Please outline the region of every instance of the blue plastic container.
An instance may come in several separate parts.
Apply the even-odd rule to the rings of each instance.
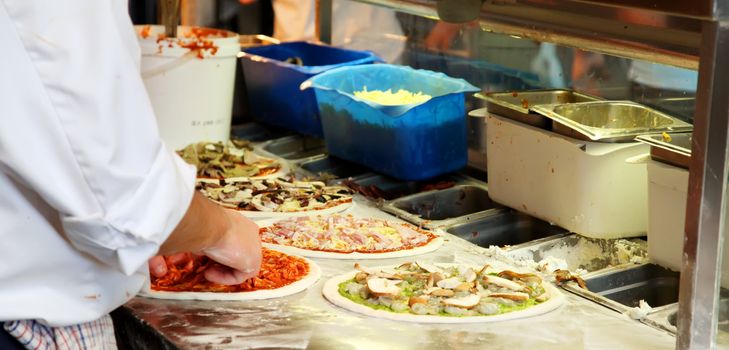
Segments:
[[[376,171],[404,180],[418,180],[427,179],[463,168],[467,162],[467,130],[464,101],[464,92],[480,91],[464,80],[451,78],[443,74],[425,70],[417,70],[403,66],[379,64],[334,69],[321,74],[302,84],[302,90],[312,86],[315,91],[323,126],[325,139],[329,153],[335,156],[365,165]],[[355,97],[353,92],[363,90],[365,86],[369,90],[405,90],[427,94],[433,97],[424,103],[394,106],[385,106]]]
[[[276,45],[263,46],[246,49],[242,56],[241,61],[249,103],[250,113],[255,120],[297,131],[309,135],[321,137],[323,133],[314,93],[310,91],[302,91],[298,88],[302,82],[324,71],[343,66],[365,64],[382,61],[370,51],[355,51],[303,42],[289,42]],[[288,58],[300,58],[303,66],[285,62]]]

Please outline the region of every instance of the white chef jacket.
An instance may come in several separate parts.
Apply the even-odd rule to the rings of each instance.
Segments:
[[[126,0],[0,0],[0,215],[0,320],[38,319],[52,326],[68,325],[97,319],[120,305],[137,293],[147,275],[146,260],[152,256],[181,219],[189,205],[194,189],[194,169],[165,148],[159,136],[151,105],[139,74],[140,51],[128,13]]]
[[[400,24],[395,15],[395,11],[377,6],[359,3],[348,0],[335,0],[332,5],[332,45],[357,50],[371,50],[390,63],[397,63],[404,49],[406,39],[403,34]],[[274,37],[282,41],[309,40],[315,40],[315,21],[316,17],[315,0],[274,0],[272,3],[275,15],[274,22]]]

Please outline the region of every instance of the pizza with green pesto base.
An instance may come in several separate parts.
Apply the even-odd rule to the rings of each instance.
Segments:
[[[401,321],[428,323],[468,323],[502,321],[539,315],[557,309],[564,301],[564,295],[554,286],[535,274],[519,272],[506,268],[495,268],[488,264],[481,267],[453,264],[432,264],[421,262],[411,262],[393,267],[366,268],[355,263],[355,271],[334,277],[325,283],[323,290],[324,297],[339,307],[370,316]]]

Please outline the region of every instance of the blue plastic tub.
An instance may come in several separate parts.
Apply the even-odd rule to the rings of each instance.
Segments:
[[[319,75],[302,84],[302,90],[312,86],[315,91],[323,126],[325,139],[329,153],[335,156],[365,165],[376,171],[404,180],[418,180],[427,179],[463,168],[467,162],[467,130],[464,101],[464,92],[480,91],[464,80],[451,78],[443,74],[401,66],[379,64],[373,65],[338,68]],[[354,91],[362,91],[366,86],[368,90],[405,90],[432,95],[431,99],[423,103],[395,106],[385,106],[354,97]]]
[[[310,91],[301,91],[298,86],[304,81],[324,71],[343,66],[365,64],[382,61],[379,57],[368,51],[355,51],[303,42],[291,42],[275,45],[263,46],[247,49],[243,53],[241,60],[251,115],[257,121],[282,127],[310,135],[321,137],[323,133],[314,93]],[[301,59],[303,66],[285,62],[287,59],[296,57]]]

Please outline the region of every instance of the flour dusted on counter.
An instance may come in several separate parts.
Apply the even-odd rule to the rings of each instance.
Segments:
[[[643,242],[638,243],[638,242],[622,239],[615,242],[616,254],[617,258],[620,263],[631,263],[640,264],[648,262],[647,245]]]
[[[639,306],[630,309],[623,313],[625,315],[632,319],[639,320],[644,318],[652,311],[652,307],[646,302],[643,300],[639,300]]]
[[[431,99],[431,96],[420,92],[414,93],[400,88],[397,92],[393,93],[391,89],[385,91],[377,90],[367,90],[366,85],[362,91],[355,91],[354,93],[355,97],[363,99],[383,105],[391,106],[422,103]]]
[[[555,256],[548,256],[536,263],[538,270],[550,274],[554,273],[554,271],[559,270],[569,270],[569,266],[566,261],[566,260],[554,257]]]

